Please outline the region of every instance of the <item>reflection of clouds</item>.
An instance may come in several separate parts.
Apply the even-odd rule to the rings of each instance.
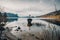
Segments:
[[[5,25],[5,29],[7,27],[11,28],[15,28],[14,27],[19,25],[17,24],[15,20],[14,22],[8,23]]]
[[[57,26],[53,24],[46,22],[42,20],[33,19],[32,23],[40,23],[45,25],[47,26],[42,26],[38,27],[35,25],[31,26],[29,31],[29,27],[27,25],[27,19],[25,18],[26,19],[22,18],[21,18],[19,19],[18,19],[17,23],[16,21],[9,23],[7,23],[6,27],[12,28],[11,33],[16,36],[16,37],[21,38],[21,35],[25,34],[26,35],[25,33],[28,33],[26,34],[30,33],[36,35],[35,33],[39,33],[38,32],[43,35],[44,33],[41,32],[46,32],[47,31],[51,33],[51,32],[54,26],[57,30],[60,30],[59,27],[60,29],[60,27]],[[15,30],[18,29],[19,26],[21,29],[17,31]],[[18,27],[15,27],[16,26]],[[21,30],[22,30],[22,31],[21,32]],[[38,36],[39,36],[39,35],[38,34]]]

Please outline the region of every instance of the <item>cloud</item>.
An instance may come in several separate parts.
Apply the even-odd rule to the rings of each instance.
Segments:
[[[52,0],[0,0],[0,5],[4,7],[5,9],[5,11],[10,12],[8,11],[12,12],[16,12],[21,15],[29,15],[29,14],[37,16],[35,15],[43,15],[50,12],[54,11],[54,6]]]

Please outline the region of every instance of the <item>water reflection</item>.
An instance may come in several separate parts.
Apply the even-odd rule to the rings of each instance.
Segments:
[[[49,22],[60,26],[60,22],[59,19],[41,19],[41,20]]]
[[[26,34],[25,36],[26,36],[28,32],[28,35],[30,33],[35,35],[39,35],[35,33],[40,33],[41,31],[41,33],[46,31],[46,32],[50,34],[51,33],[51,35],[54,34],[55,36],[55,31],[58,32],[59,28],[59,26],[45,21],[39,19],[39,21],[37,18],[33,18],[32,25],[30,28],[30,31],[29,28],[27,25],[29,23],[27,22],[27,18],[19,18],[17,21],[11,22],[5,25],[7,26],[4,27],[7,27],[12,30],[10,32],[18,38],[21,38],[22,35]],[[47,34],[46,34],[47,36],[49,35]],[[53,32],[52,34],[52,30]],[[52,38],[50,39],[52,40]],[[45,34],[44,33],[44,35],[45,35]],[[23,37],[24,37],[24,36],[23,35]],[[28,38],[28,37],[27,36],[27,38]],[[46,40],[47,40],[47,39],[46,38]],[[51,37],[52,37],[52,36],[51,36]]]
[[[19,20],[17,19],[19,18],[15,19],[7,19],[7,22],[11,22]]]
[[[30,26],[27,26],[28,22],[27,21],[28,18],[20,18],[16,21],[12,20],[8,20],[5,26],[3,27],[7,29],[6,32],[6,37],[8,38],[9,36],[9,39],[17,40],[19,38],[20,39],[21,38],[23,40],[28,40],[26,39],[30,40],[28,39],[35,40],[59,40],[60,31],[59,27],[60,29],[60,26],[47,22],[36,18],[32,18],[32,23],[31,21],[32,25],[33,26],[28,27]]]

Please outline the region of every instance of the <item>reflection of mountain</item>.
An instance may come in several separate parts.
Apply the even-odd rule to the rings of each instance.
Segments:
[[[52,23],[60,26],[60,21],[56,20],[48,19],[41,19],[50,23]]]

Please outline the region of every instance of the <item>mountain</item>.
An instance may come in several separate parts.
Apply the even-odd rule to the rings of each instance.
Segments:
[[[52,12],[51,12],[47,14],[41,16],[37,16],[38,18],[42,17],[40,18],[51,19],[60,19],[60,10]]]
[[[60,10],[52,12],[51,12],[44,15],[38,16],[35,17],[41,17],[53,15],[60,15]]]
[[[5,21],[10,21],[8,22],[18,20],[18,15],[13,13],[8,13],[6,12],[2,13],[0,12],[1,15],[0,16],[1,22],[3,19],[5,23]]]
[[[7,17],[18,17],[18,15],[16,14],[10,13],[6,13],[7,15]]]

